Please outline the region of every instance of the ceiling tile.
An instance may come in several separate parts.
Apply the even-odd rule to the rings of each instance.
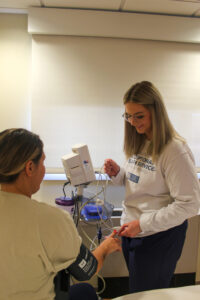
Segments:
[[[155,13],[162,13],[167,14],[182,15],[191,16],[196,10],[200,9],[200,1],[199,3],[187,1],[188,2],[184,1],[164,0],[126,0],[124,6],[123,5],[123,10],[132,11],[144,12]]]
[[[46,7],[71,8],[75,8],[107,10],[119,10],[120,7],[122,7],[124,11],[131,11],[153,13],[159,13],[177,15],[181,15],[190,16],[194,15],[196,16],[200,16],[200,0],[184,0],[180,1],[174,0],[0,0],[0,8],[21,9],[26,9],[31,6],[36,6],[40,7],[42,2]]]

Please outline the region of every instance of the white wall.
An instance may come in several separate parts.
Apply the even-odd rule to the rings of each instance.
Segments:
[[[12,127],[24,127],[30,130],[31,116],[31,107],[29,91],[30,72],[31,54],[31,36],[27,34],[27,15],[18,15],[0,14],[0,108],[0,130]]]
[[[124,157],[122,152],[123,132],[123,121],[121,117],[123,110],[122,100],[124,93],[131,84],[137,81],[145,79],[150,80],[156,84],[163,95],[171,119],[176,128],[187,140],[195,156],[197,167],[200,167],[200,101],[200,44],[195,44],[137,40],[87,37],[35,36],[33,42],[33,53],[31,53],[31,37],[27,32],[27,15],[19,15],[0,14],[0,45],[1,57],[0,80],[1,84],[0,95],[1,106],[0,115],[0,129],[2,130],[8,127],[23,127],[31,129],[39,133],[44,140],[47,157],[46,163],[48,167],[62,168],[60,157],[71,150],[71,146],[78,142],[88,143],[94,166],[101,167],[105,157],[112,157],[122,164]],[[33,59],[32,72],[32,78],[30,73],[31,59]],[[32,79],[32,90],[29,85]]]

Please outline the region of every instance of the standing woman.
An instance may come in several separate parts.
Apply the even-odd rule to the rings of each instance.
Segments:
[[[59,271],[66,269],[79,280],[87,280],[100,269],[105,257],[110,253],[120,249],[120,244],[118,239],[114,237],[114,232],[105,240],[91,253],[83,245],[70,215],[55,207],[31,199],[31,196],[39,190],[45,171],[44,161],[45,157],[43,150],[43,144],[39,136],[24,129],[8,129],[0,133],[0,242],[0,300],[51,300],[55,299],[54,285],[54,279]],[[82,283],[70,287],[69,292],[65,299],[98,300],[95,291],[90,285]]]
[[[130,292],[134,292],[169,287],[177,262],[180,257],[184,243],[187,227],[187,219],[197,214],[200,206],[200,188],[191,151],[183,138],[176,132],[169,119],[160,93],[151,82],[143,81],[132,86],[125,94],[124,99],[125,111],[123,115],[125,122],[124,150],[127,160],[122,169],[112,159],[106,159],[104,166],[105,172],[111,177],[114,184],[124,184],[126,190],[121,221],[121,227],[118,234],[122,237],[122,246],[123,252],[129,272],[129,282]]]

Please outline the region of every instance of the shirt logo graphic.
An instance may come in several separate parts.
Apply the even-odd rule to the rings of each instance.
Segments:
[[[129,158],[128,162],[129,164],[133,164],[138,167],[140,168],[147,169],[149,171],[156,171],[155,165],[153,164],[152,160],[149,159],[145,157],[138,155],[135,156],[131,158]]]

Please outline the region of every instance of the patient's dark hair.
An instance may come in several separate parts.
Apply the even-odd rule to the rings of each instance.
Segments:
[[[25,129],[21,128],[11,128],[0,132],[0,183],[11,183],[15,181],[19,175],[21,171],[25,168],[26,163],[31,160],[36,164],[38,164],[43,152],[43,143],[39,136]]]

